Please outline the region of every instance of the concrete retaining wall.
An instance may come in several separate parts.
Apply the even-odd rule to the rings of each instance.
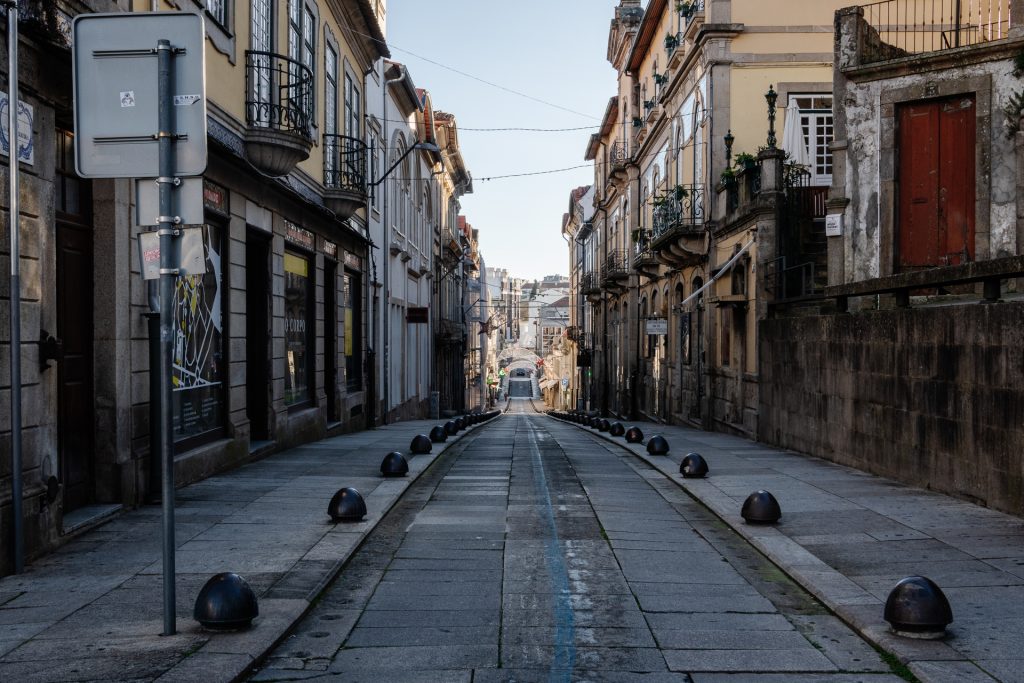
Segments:
[[[768,443],[812,454],[916,485],[963,497],[1013,514],[1024,515],[1024,303],[1003,303],[992,305],[978,304],[766,320],[760,326],[760,391],[759,438]]]

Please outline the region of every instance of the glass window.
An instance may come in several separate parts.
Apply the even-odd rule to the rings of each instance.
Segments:
[[[313,76],[313,82],[316,83],[315,70],[315,42],[316,18],[311,6],[299,0],[289,0],[289,29],[288,33],[289,49],[289,57],[307,67]],[[313,112],[313,102],[303,102],[303,110]],[[309,89],[309,97],[312,98],[313,90]],[[292,74],[293,78],[297,78],[297,72]]]
[[[346,118],[345,125],[345,133],[351,137],[360,138],[360,92],[355,82],[347,72],[345,78],[345,114]]]
[[[346,374],[348,391],[358,391],[362,389],[362,341],[361,278],[358,274],[346,271],[344,275],[343,293],[344,309],[344,347],[346,363]]]
[[[228,0],[205,0],[206,13],[221,27],[225,29],[228,25]]]
[[[312,390],[313,360],[315,345],[314,337],[313,302],[313,265],[310,258],[287,250],[284,255],[285,275],[285,319],[286,363],[285,405],[297,407],[311,403]]]
[[[794,96],[800,113],[800,124],[811,162],[811,184],[816,185],[830,185],[832,173],[832,154],[829,146],[833,140],[834,124],[831,95],[808,95],[804,96]]]
[[[338,134],[337,112],[338,80],[338,57],[332,45],[327,44],[325,52],[325,133],[330,134]]]
[[[176,278],[172,310],[172,416],[174,441],[179,442],[213,433],[223,427],[225,411],[224,400],[224,381],[226,366],[224,355],[222,232],[220,227],[208,224],[203,226],[206,257],[206,270],[204,274]]]

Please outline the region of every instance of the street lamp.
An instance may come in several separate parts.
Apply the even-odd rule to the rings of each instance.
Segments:
[[[768,105],[768,112],[769,128],[767,142],[768,149],[774,150],[776,146],[775,120],[776,116],[776,105],[778,94],[770,84],[769,91],[764,95]]]
[[[406,150],[379,178],[367,184],[371,189],[376,187],[382,183],[404,160],[410,154],[415,150],[423,150],[428,152],[437,153],[441,152],[440,148],[435,144],[430,142],[417,142]]]

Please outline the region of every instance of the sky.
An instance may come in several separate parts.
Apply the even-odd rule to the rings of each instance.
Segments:
[[[571,189],[593,183],[593,167],[583,159],[590,135],[597,130],[609,98],[616,93],[615,71],[606,60],[608,29],[618,0],[448,0],[442,3],[419,0],[389,0],[387,8],[387,40],[393,59],[406,64],[415,86],[429,90],[435,109],[455,114],[463,158],[473,177],[474,193],[461,198],[462,212],[473,227],[479,230],[481,249],[487,267],[507,268],[513,276],[534,279],[553,274],[569,274],[569,251],[560,233],[562,217],[568,208]],[[587,128],[563,132],[473,131],[469,128]],[[486,180],[494,176],[560,169],[583,166],[569,171],[524,177]],[[531,97],[523,97],[459,74],[455,70]]]

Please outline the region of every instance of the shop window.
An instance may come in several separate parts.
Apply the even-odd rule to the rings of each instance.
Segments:
[[[310,257],[286,250],[284,255],[285,275],[285,338],[286,344],[285,391],[284,402],[291,408],[303,407],[312,404],[314,342],[313,265]]]
[[[224,354],[224,321],[223,262],[222,257],[223,229],[219,226],[206,223],[203,227],[207,269],[204,274],[176,278],[172,310],[172,403],[173,437],[179,449],[186,449],[222,435],[225,413],[225,398],[224,383],[227,366]]]
[[[361,277],[355,273],[346,270],[344,277],[344,289],[343,293],[344,307],[344,342],[346,369],[347,388],[349,392],[362,390],[363,384],[362,351],[362,342]]]

